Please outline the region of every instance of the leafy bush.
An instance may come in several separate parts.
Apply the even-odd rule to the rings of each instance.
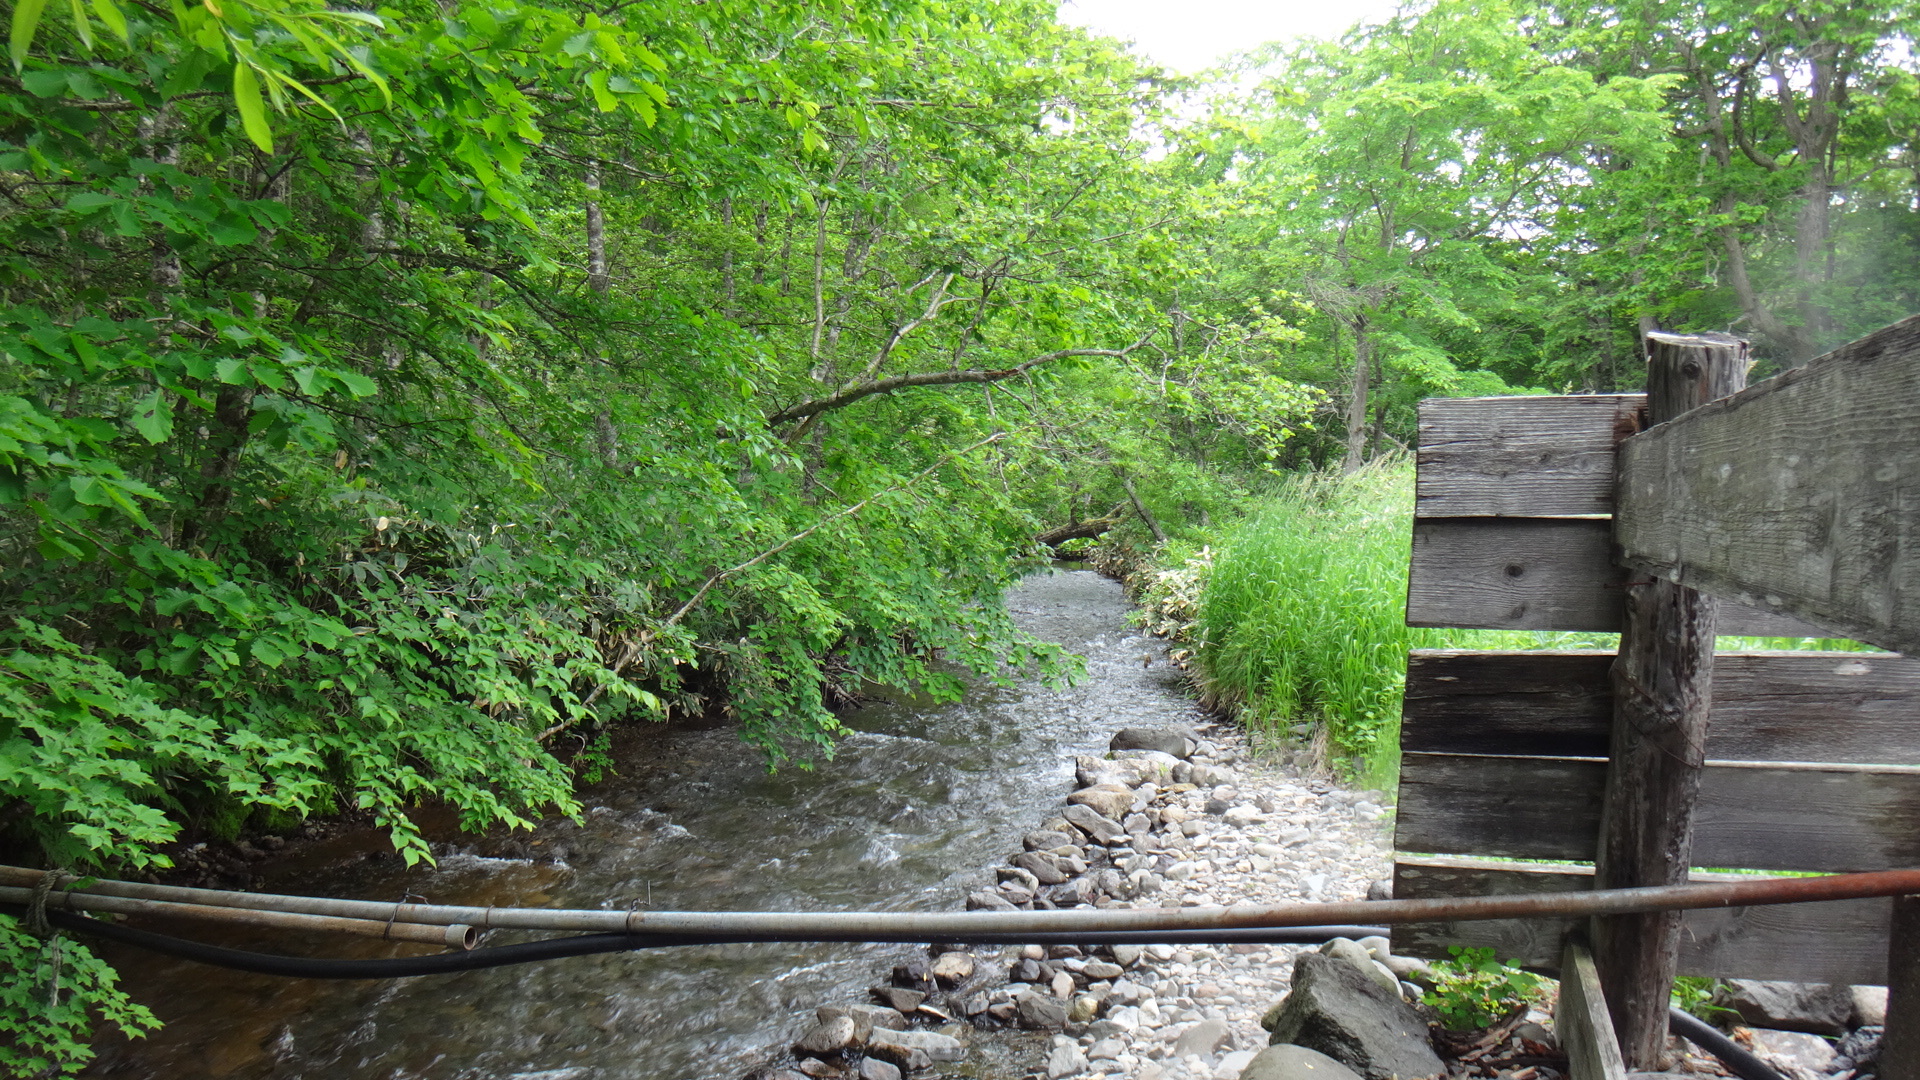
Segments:
[[[1544,981],[1538,976],[1498,960],[1492,948],[1450,946],[1452,960],[1436,962],[1433,966],[1438,974],[1437,984],[1423,995],[1423,1001],[1438,1012],[1447,1030],[1462,1031],[1487,1027],[1541,995]]]

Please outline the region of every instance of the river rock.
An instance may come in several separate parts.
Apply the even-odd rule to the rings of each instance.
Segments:
[[[1060,1000],[1030,991],[1025,991],[1018,995],[1014,1000],[1016,1021],[1020,1027],[1028,1030],[1059,1031],[1064,1030],[1067,1020],[1067,1008]]]
[[[1853,999],[1850,986],[1734,979],[1725,982],[1715,996],[1715,1003],[1734,1010],[1749,1026],[1830,1035],[1845,1034],[1853,1011]]]
[[[1048,889],[1044,895],[1057,907],[1067,908],[1091,904],[1094,897],[1094,890],[1091,884],[1084,879],[1074,879]]]
[[[1426,1021],[1399,996],[1346,961],[1330,955],[1310,952],[1296,959],[1293,970],[1291,992],[1272,1016],[1272,1044],[1292,1043],[1316,1050],[1344,1063],[1370,1080],[1410,1080],[1442,1074],[1445,1068],[1429,1042]]]
[[[1143,953],[1142,947],[1133,945],[1114,945],[1111,950],[1114,962],[1125,968],[1134,966],[1140,959]]]
[[[1126,1044],[1118,1038],[1107,1037],[1096,1040],[1087,1050],[1086,1055],[1089,1061],[1113,1061],[1126,1051]]]
[[[902,1080],[902,1074],[899,1068],[892,1063],[870,1056],[863,1059],[860,1065],[858,1075],[859,1080]]]
[[[1852,986],[1851,991],[1853,1007],[1850,1023],[1854,1028],[1883,1025],[1886,1020],[1888,989],[1884,986]]]
[[[1077,790],[1068,796],[1068,803],[1089,807],[1104,817],[1117,821],[1126,816],[1134,802],[1135,796],[1131,788],[1115,784],[1102,784]]]
[[[914,1012],[925,999],[927,995],[920,991],[894,987],[876,987],[871,992],[877,1002],[902,1014]]]
[[[816,1023],[822,1027],[833,1024],[841,1018],[848,1018],[854,1025],[854,1032],[850,1045],[862,1045],[870,1038],[875,1026],[870,1014],[857,1013],[850,1007],[834,1005],[819,1006],[816,1011]]]
[[[1123,967],[1110,962],[1095,959],[1088,962],[1083,970],[1089,979],[1100,980],[1111,980],[1120,978],[1123,973]]]
[[[876,1030],[873,1041],[884,1041],[893,1045],[909,1047],[924,1052],[931,1061],[959,1061],[965,1058],[966,1051],[965,1044],[958,1039],[948,1035],[933,1031],[908,1029],[896,1031]]]
[[[1340,1062],[1316,1050],[1292,1044],[1272,1045],[1259,1052],[1240,1074],[1239,1080],[1362,1080],[1359,1076]]]
[[[821,1059],[815,1058],[803,1058],[797,1065],[797,1074],[817,1080],[833,1080],[845,1076],[844,1070]],[[763,1078],[763,1080],[790,1080],[796,1074],[792,1071],[783,1070]],[[526,1074],[515,1074],[507,1080],[516,1080]],[[756,1077],[760,1074],[748,1074]]]
[[[1092,994],[1083,994],[1073,999],[1068,1015],[1069,1021],[1079,1024],[1084,1024],[1093,1021],[1098,1013],[1102,999]]]
[[[1399,977],[1375,960],[1369,950],[1350,938],[1337,937],[1320,946],[1321,953],[1343,960],[1396,995],[1400,994]]]
[[[931,967],[930,974],[939,985],[950,988],[972,976],[976,967],[973,957],[963,952],[946,952],[937,957]]]
[[[1057,848],[1078,845],[1074,836],[1063,831],[1039,830],[1025,834],[1023,841],[1024,848],[1029,851],[1050,851]]]
[[[1754,1047],[1765,1057],[1772,1060],[1785,1074],[1808,1080],[1824,1077],[1828,1072],[1835,1056],[1834,1044],[1818,1036],[1806,1032],[1762,1029],[1752,1029],[1751,1034]]]
[[[908,1026],[908,1020],[903,1013],[890,1007],[860,1003],[853,1003],[842,1006],[823,1006],[819,1011],[819,1018],[825,1021],[829,1009],[839,1009],[854,1017],[857,1023],[865,1022],[869,1033],[874,1029],[902,1030]]]
[[[1057,971],[1051,981],[1050,988],[1055,998],[1065,1001],[1072,996],[1075,985],[1072,975],[1065,971]]]
[[[1044,851],[1026,851],[1013,856],[1010,861],[1014,867],[1027,871],[1039,885],[1049,886],[1063,884],[1069,877],[1060,867],[1058,857]]]
[[[1859,1028],[1840,1039],[1834,1048],[1835,1054],[1831,1067],[1835,1073],[1856,1068],[1862,1072],[1876,1072],[1882,1047],[1884,1027],[1873,1025]]]
[[[1125,838],[1126,834],[1119,824],[1086,806],[1076,804],[1068,806],[1064,815],[1069,822],[1083,831],[1098,842],[1104,844]]]
[[[1168,728],[1126,728],[1115,734],[1110,743],[1110,750],[1116,751],[1131,750],[1150,750],[1164,753],[1176,758],[1185,759],[1191,756],[1198,742],[1186,732]]]
[[[1210,1056],[1223,1045],[1230,1044],[1231,1035],[1224,1020],[1217,1018],[1202,1019],[1181,1034],[1175,1042],[1172,1056],[1178,1058],[1194,1055]]]
[[[886,1038],[877,1038],[865,1048],[868,1055],[888,1063],[905,1072],[910,1072],[930,1068],[933,1060],[924,1050],[899,1044]]]
[[[1020,910],[1012,901],[995,891],[981,890],[968,894],[965,904],[967,910]]]
[[[1088,1059],[1074,1040],[1061,1036],[1055,1038],[1046,1063],[1045,1072],[1049,1080],[1058,1080],[1085,1072],[1089,1065]]]
[[[843,1014],[818,1024],[799,1039],[794,1046],[795,1052],[813,1056],[823,1056],[840,1053],[857,1045],[857,1025],[853,1018]]]

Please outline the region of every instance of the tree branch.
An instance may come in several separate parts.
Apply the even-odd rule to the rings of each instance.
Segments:
[[[913,387],[995,382],[1019,376],[1047,363],[1070,357],[1097,357],[1122,358],[1148,342],[1154,336],[1151,332],[1128,346],[1119,350],[1071,349],[1045,354],[1009,368],[914,373],[867,381],[831,395],[803,402],[779,411],[768,418],[769,425],[790,423],[850,405],[865,398]]]

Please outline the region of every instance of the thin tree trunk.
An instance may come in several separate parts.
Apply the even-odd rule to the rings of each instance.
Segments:
[[[599,196],[601,188],[598,160],[589,160],[586,166],[583,181],[586,190],[585,211],[588,275],[588,287],[597,297],[605,297],[611,288],[606,251],[604,218]],[[602,462],[610,471],[619,468],[619,444],[618,433],[609,409],[603,405],[594,414],[595,439]],[[596,350],[595,360],[605,360]]]
[[[1367,437],[1368,395],[1372,343],[1366,332],[1365,316],[1356,315],[1352,324],[1354,339],[1354,367],[1351,386],[1351,395],[1346,413],[1346,451],[1342,471],[1350,474],[1363,464]]]
[[[1134,482],[1130,475],[1123,472],[1121,476],[1124,488],[1136,512],[1149,529],[1159,544],[1163,545],[1168,542],[1168,537],[1157,520],[1137,494]]]

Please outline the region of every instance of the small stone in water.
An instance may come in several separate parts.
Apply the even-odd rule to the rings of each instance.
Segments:
[[[963,952],[949,952],[937,957],[931,968],[931,975],[940,985],[951,988],[973,975],[976,967],[973,957]]]
[[[870,1056],[861,1062],[858,1080],[901,1080],[902,1075],[899,1069],[891,1063]]]
[[[816,1056],[838,1053],[854,1045],[857,1029],[855,1021],[849,1016],[841,1015],[829,1021],[819,1024],[809,1031],[793,1047],[799,1053]]]

